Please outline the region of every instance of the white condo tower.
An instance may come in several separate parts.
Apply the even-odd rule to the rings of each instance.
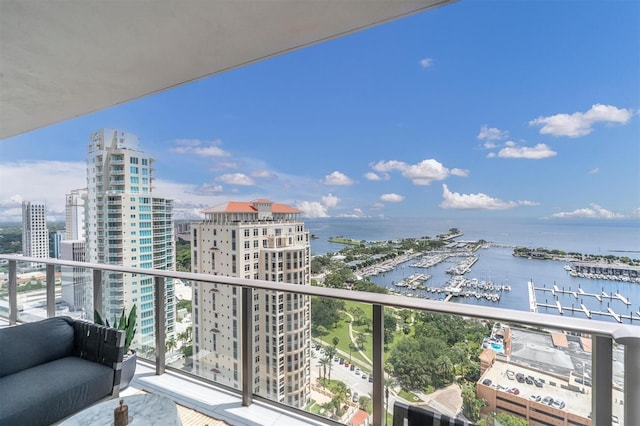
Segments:
[[[310,251],[309,234],[300,218],[302,211],[289,206],[262,199],[249,202],[229,202],[204,210],[205,221],[191,223],[192,245],[192,272],[229,276],[303,285],[310,285]],[[259,395],[297,407],[304,407],[310,400],[310,300],[308,296],[265,290],[253,290],[253,348],[252,353],[254,365],[254,392]],[[194,326],[194,373],[234,388],[239,388],[242,382],[240,332],[243,323],[240,316],[241,288],[199,282],[194,284],[193,310]]]
[[[138,138],[132,134],[111,129],[103,129],[92,134],[87,156],[87,203],[86,208],[87,262],[155,269],[175,270],[175,244],[173,234],[173,205],[171,200],[152,196],[153,169],[153,159],[139,148]],[[133,305],[137,305],[137,332],[131,347],[146,351],[154,348],[154,281],[153,276],[108,272],[103,274],[102,299],[102,315],[111,321],[122,313],[123,307],[128,313]],[[174,285],[172,279],[165,279],[166,319],[166,336],[169,340],[174,335],[175,319]]]
[[[43,203],[36,203],[28,201],[22,201],[22,252],[23,256],[41,258],[49,258],[50,254],[49,249],[49,234],[46,219],[46,205]]]

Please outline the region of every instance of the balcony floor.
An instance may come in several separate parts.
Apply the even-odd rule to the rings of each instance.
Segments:
[[[297,425],[323,425],[328,423],[316,421],[286,410],[255,400],[252,405],[248,407],[242,406],[242,396],[173,372],[168,371],[159,376],[155,374],[155,369],[152,365],[139,361],[136,368],[136,373],[128,388],[120,392],[120,396],[129,396],[143,391],[159,394],[172,399],[178,404],[219,421],[207,422],[209,426],[229,424],[230,425],[264,426]],[[189,426],[184,417],[183,418],[183,426]]]

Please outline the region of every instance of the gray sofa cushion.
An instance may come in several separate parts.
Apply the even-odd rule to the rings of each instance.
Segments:
[[[40,365],[0,379],[0,393],[2,400],[0,407],[0,425],[5,426],[22,425],[27,426],[34,425],[47,425],[78,411],[103,398],[111,392],[111,386],[113,379],[113,369],[97,363],[71,356]],[[40,385],[48,382],[50,386]]]
[[[17,326],[4,328],[0,334],[0,378],[41,364],[72,355],[74,346],[74,330],[71,319],[66,317],[56,317],[33,323],[28,323]]]

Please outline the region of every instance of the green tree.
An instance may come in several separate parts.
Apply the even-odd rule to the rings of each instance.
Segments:
[[[172,336],[171,338],[167,340],[165,344],[166,350],[167,352],[171,352],[172,350],[176,349],[177,345],[177,341],[176,341],[175,337]]]
[[[393,313],[389,312],[389,313],[385,312],[384,317],[384,344],[388,344],[393,342],[394,336],[397,326],[397,321],[396,317]]]
[[[332,298],[316,297],[311,297],[311,319],[313,330],[316,333],[319,326],[324,326],[327,330],[334,328],[336,323],[341,319],[340,311],[344,310],[344,301]]]
[[[325,358],[329,361],[328,364],[328,379],[331,380],[331,372],[333,364],[333,358],[337,352],[336,348],[332,346],[327,346],[325,349]]]
[[[473,385],[465,385],[462,390],[463,404],[463,414],[473,422],[477,422],[480,418],[481,410],[486,404],[486,400],[477,397]]]
[[[387,421],[388,415],[387,417],[386,413],[388,413],[388,403],[390,388],[394,388],[392,387],[395,386],[395,381],[390,375],[389,377],[385,377],[384,384],[385,400],[385,426],[387,425]]]

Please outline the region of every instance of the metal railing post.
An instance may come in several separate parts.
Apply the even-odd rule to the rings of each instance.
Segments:
[[[47,314],[47,318],[55,317],[55,265],[51,264],[46,264],[46,298]]]
[[[156,276],[154,279],[155,321],[156,338],[155,343],[156,347],[155,349],[156,375],[161,375],[165,373],[166,353],[165,343],[166,339],[166,321],[165,284],[165,278]]]
[[[251,406],[253,394],[253,338],[253,311],[252,307],[253,303],[253,295],[252,288],[248,287],[242,287],[241,322],[241,345],[242,367],[242,406]]]
[[[592,359],[592,368],[593,382],[591,399],[592,411],[592,425],[598,425],[611,424],[612,406],[612,339],[609,337],[596,336],[593,338]]]
[[[384,407],[384,305],[372,304],[373,314],[373,360],[372,373],[374,377],[372,401],[373,409],[373,425],[378,426],[382,426],[386,417],[386,413]]]
[[[9,277],[9,287],[8,291],[9,301],[9,325],[16,325],[17,321],[18,312],[17,299],[17,262],[14,260],[10,260],[8,273]]]
[[[92,282],[93,284],[93,306],[94,312],[98,312],[101,316],[105,313],[102,312],[102,271],[98,269],[93,269],[93,274],[92,272],[93,278]],[[91,318],[93,319],[94,315],[91,312]]]
[[[631,425],[640,425],[640,337],[627,337],[618,339],[617,338],[616,342],[624,345],[624,424]]]

